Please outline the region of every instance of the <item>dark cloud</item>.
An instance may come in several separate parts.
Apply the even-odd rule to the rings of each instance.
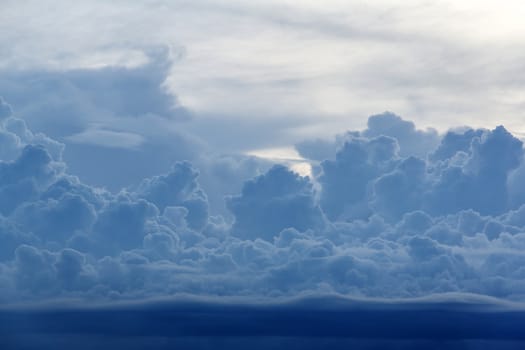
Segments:
[[[121,346],[137,350],[144,347],[166,349],[179,346],[190,349],[209,349],[216,347],[264,349],[268,347],[280,349],[316,349],[328,346],[337,349],[350,347],[358,349],[381,348],[421,348],[437,349],[443,346],[453,349],[483,349],[495,346],[500,349],[519,349],[525,340],[520,327],[525,317],[524,312],[491,301],[460,296],[466,301],[441,300],[422,300],[386,302],[354,300],[331,296],[321,296],[276,302],[262,301],[256,304],[248,302],[183,299],[179,301],[167,301],[82,308],[78,307],[5,310],[0,311],[0,334],[7,349],[16,348],[52,348],[57,349],[74,347],[110,349]],[[81,258],[69,252],[68,259],[73,260]],[[76,276],[78,272],[71,268],[66,274]]]

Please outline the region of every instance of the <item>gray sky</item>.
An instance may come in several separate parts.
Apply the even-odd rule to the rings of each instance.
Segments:
[[[280,0],[252,1],[163,1],[159,0],[117,1],[31,1],[3,0],[0,15],[0,68],[7,69],[69,70],[76,68],[96,69],[110,65],[137,67],[148,60],[143,51],[156,47],[169,47],[173,63],[164,87],[178,99],[179,103],[193,113],[195,119],[187,127],[197,134],[221,145],[220,133],[227,135],[224,146],[241,150],[269,147],[268,142],[260,141],[278,129],[277,146],[285,146],[307,137],[327,137],[347,129],[363,128],[369,115],[388,110],[414,121],[420,127],[434,127],[440,130],[462,125],[490,127],[501,124],[517,133],[525,131],[523,116],[525,91],[522,73],[525,65],[525,4],[521,1],[379,1],[368,2],[328,0],[324,1],[288,1]],[[232,141],[231,125],[238,125],[237,143]],[[257,134],[263,123],[265,137]],[[141,140],[128,135],[133,142]]]

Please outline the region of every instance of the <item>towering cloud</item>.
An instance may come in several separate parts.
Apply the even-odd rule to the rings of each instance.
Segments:
[[[437,179],[429,195],[430,197],[428,206],[435,214],[451,213],[461,209],[473,209],[483,214],[500,214],[508,210],[509,200],[507,182],[511,171],[517,168],[522,160],[523,154],[522,142],[515,138],[501,126],[492,131],[474,132],[470,130],[466,131],[460,136],[453,136],[449,133],[445,138],[441,146],[434,155],[446,149],[451,150],[448,158],[437,164],[436,171]],[[470,144],[466,150],[464,140],[470,138]],[[453,145],[455,140],[458,145]]]
[[[411,156],[415,156],[423,158],[439,144],[439,137],[436,130],[431,129],[425,130],[418,130],[413,122],[407,121],[393,113],[389,112],[385,112],[381,114],[370,116],[367,125],[367,129],[362,132],[363,136],[371,138],[383,135],[393,137],[398,141],[400,149],[399,154],[404,157]]]
[[[398,157],[398,142],[391,137],[381,136],[371,139],[351,136],[338,151],[334,160],[326,160],[321,163],[322,173],[319,178],[322,189],[320,202],[323,209],[330,219],[335,220],[342,215],[351,218],[365,218],[370,215],[367,200],[370,190],[369,186],[370,182],[381,174],[389,171],[394,165]]]
[[[236,218],[231,233],[241,238],[250,239],[262,238],[270,241],[284,229],[293,228],[303,231],[309,229],[320,229],[323,225],[323,217],[320,209],[315,203],[312,185],[307,177],[302,177],[283,166],[277,164],[265,174],[245,183],[240,195],[228,199],[228,206]]]
[[[491,130],[456,130],[439,137],[432,131],[419,131],[410,123],[390,114],[371,117],[368,129],[363,132],[350,132],[338,138],[337,151],[319,164],[319,172],[310,177],[302,177],[284,166],[277,164],[244,183],[237,193],[224,199],[231,218],[210,213],[208,196],[200,183],[200,171],[189,162],[174,162],[168,172],[143,179],[140,183],[116,193],[88,185],[69,173],[62,157],[64,145],[42,134],[31,132],[23,121],[5,112],[0,127],[0,273],[0,302],[78,297],[97,300],[140,298],[184,293],[198,295],[283,296],[306,292],[317,293],[333,292],[372,297],[410,297],[449,292],[475,293],[522,301],[525,295],[522,268],[525,261],[521,252],[525,247],[525,201],[513,195],[524,165],[522,143],[502,127]],[[221,157],[201,164],[209,183],[229,185],[214,192],[214,200],[236,189],[240,175],[256,174],[260,164],[248,158]],[[319,151],[318,155],[329,151],[324,143]],[[420,142],[425,151],[414,146]]]
[[[200,140],[182,131],[182,127],[190,118],[190,113],[178,104],[176,97],[165,88],[164,82],[171,67],[168,50],[163,49],[151,49],[144,58],[146,62],[138,66],[116,66],[88,67],[73,69],[40,69],[12,70],[0,68],[0,93],[16,112],[17,116],[32,126],[36,138],[41,132],[69,146],[62,156],[67,162],[69,169],[87,183],[115,190],[137,184],[145,177],[149,177],[168,171],[172,163],[178,160],[197,158],[202,145]],[[6,127],[20,138],[24,138],[21,125],[11,119]],[[0,102],[0,120],[5,119],[12,109],[4,102]],[[5,159],[2,148],[0,155]],[[57,153],[48,148],[51,154]]]
[[[186,219],[190,227],[196,230],[200,230],[206,225],[208,216],[208,206],[206,194],[202,190],[197,182],[198,172],[193,168],[189,162],[181,162],[174,164],[172,169],[168,174],[154,177],[143,180],[136,191],[136,195],[156,205],[159,210],[163,211],[168,207],[183,207],[188,210]]]

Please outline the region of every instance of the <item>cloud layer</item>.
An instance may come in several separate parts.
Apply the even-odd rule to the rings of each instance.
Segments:
[[[261,124],[282,130],[281,146],[292,137],[308,135],[326,137],[347,127],[360,128],[364,126],[362,117],[376,112],[378,107],[391,109],[425,126],[430,125],[444,130],[448,127],[466,124],[478,127],[493,127],[502,117],[510,130],[522,132],[523,84],[517,77],[523,70],[524,55],[522,19],[525,7],[520,0],[506,0],[506,7],[490,1],[459,1],[444,0],[434,4],[424,0],[406,0],[401,3],[385,0],[364,4],[360,1],[327,0],[323,2],[283,0],[221,1],[197,0],[137,0],[133,2],[77,1],[74,6],[63,0],[17,2],[6,0],[0,18],[0,46],[4,48],[0,63],[0,69],[30,70],[39,69],[55,71],[102,68],[110,66],[136,67],[148,60],[140,49],[153,46],[171,47],[176,53],[177,63],[169,73],[167,85],[183,104],[206,119],[201,125],[212,123],[224,133],[241,123],[250,133],[249,140],[261,134]],[[276,128],[285,118],[289,129]],[[215,122],[220,115],[222,123]]]
[[[30,132],[23,120],[15,118],[8,104],[2,100],[0,183],[0,299],[2,303],[69,298],[100,300],[131,299],[181,294],[216,296],[288,296],[304,293],[334,292],[363,297],[412,297],[451,292],[475,293],[513,300],[524,300],[525,197],[519,178],[525,166],[522,142],[500,126],[493,130],[465,129],[438,135],[434,130],[420,131],[412,124],[391,113],[371,116],[367,130],[350,132],[336,138],[334,145],[315,152],[316,142],[305,143],[315,158],[333,148],[336,152],[324,160],[314,159],[314,176],[304,178],[280,164],[245,182],[237,194],[223,198],[230,215],[224,216],[210,212],[208,195],[199,182],[200,171],[189,162],[176,162],[167,173],[146,178],[140,183],[116,193],[88,185],[69,173],[63,158],[64,145],[42,134]],[[201,164],[202,172],[238,181],[251,172],[250,167],[235,159],[218,158]]]
[[[0,309],[0,335],[5,349],[52,349],[73,347],[83,349],[93,348],[106,349],[122,348],[133,349],[151,348],[168,349],[179,347],[191,349],[211,349],[218,346],[229,349],[245,348],[262,349],[318,349],[322,348],[339,349],[401,348],[406,349],[438,349],[445,346],[449,349],[482,349],[486,348],[519,349],[525,340],[522,329],[525,313],[518,305],[499,303],[489,299],[465,296],[459,301],[455,295],[439,300],[408,300],[391,302],[351,299],[331,295],[315,297],[291,298],[276,301],[260,300],[256,303],[241,299],[228,299],[182,298],[177,301],[160,300],[144,303],[121,303],[83,307],[77,306],[43,307],[31,309]]]

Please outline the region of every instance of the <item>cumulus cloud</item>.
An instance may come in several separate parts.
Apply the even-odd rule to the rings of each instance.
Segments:
[[[399,116],[391,112],[383,112],[385,113],[369,116],[367,124],[367,128],[359,132],[353,131],[338,135],[333,140],[323,139],[304,140],[296,144],[296,148],[301,155],[306,158],[317,161],[322,161],[326,159],[332,159],[335,154],[337,149],[341,148],[347,140],[360,136],[365,138],[370,139],[380,136],[386,136],[391,137],[397,140],[399,148],[398,152],[401,157],[415,156],[420,158],[424,158],[440,144],[440,137],[437,131],[431,128],[424,130],[417,129],[414,123],[403,119]]]
[[[62,157],[64,145],[42,134],[31,132],[23,121],[10,115],[0,125],[2,157],[0,165],[0,240],[1,302],[77,298],[96,300],[137,299],[185,293],[191,295],[265,297],[289,296],[304,293],[339,293],[363,297],[402,298],[454,292],[479,294],[520,301],[525,297],[522,251],[525,247],[525,203],[512,196],[512,180],[523,165],[522,143],[502,127],[491,130],[456,129],[438,137],[433,131],[418,131],[412,124],[390,115],[371,118],[374,122],[400,124],[402,132],[372,127],[385,133],[349,132],[340,138],[332,156],[320,162],[318,170],[310,177],[304,177],[281,165],[270,166],[250,157],[208,157],[202,171],[188,161],[176,162],[167,170],[117,192],[88,185],[69,173],[66,160]],[[228,215],[218,215],[210,211],[210,197],[200,181],[213,183],[223,190],[212,193],[215,203],[221,200]],[[421,156],[408,151],[415,141],[427,137],[429,146]],[[241,178],[250,178],[241,185]]]
[[[398,157],[398,144],[396,140],[386,136],[370,139],[352,136],[339,150],[336,154],[335,160],[326,160],[321,163],[322,173],[319,177],[319,181],[322,187],[321,197],[320,201],[323,209],[332,220],[336,219],[342,215],[357,218],[366,217],[369,213],[366,201],[369,189],[368,183],[380,174],[388,171],[393,165]]]
[[[366,137],[371,138],[383,135],[392,137],[398,140],[400,149],[399,154],[404,157],[409,156],[415,156],[423,158],[439,144],[439,139],[437,131],[433,129],[423,130],[418,130],[413,122],[404,120],[395,114],[390,112],[384,112],[383,114],[373,115],[368,118],[367,128],[361,133]]]
[[[312,185],[307,177],[302,177],[281,165],[276,165],[265,174],[245,183],[240,195],[228,199],[228,206],[236,218],[232,230],[234,235],[244,238],[262,238],[271,240],[285,228],[295,228],[302,231],[309,229],[323,227],[323,217],[320,209],[315,203]]]
[[[152,48],[146,51],[145,63],[136,66],[105,65],[98,67],[67,69],[30,69],[22,70],[2,69],[0,81],[0,93],[10,104],[18,117],[28,123],[36,134],[43,133],[68,146],[63,154],[71,173],[78,175],[87,183],[104,187],[117,191],[124,187],[136,184],[144,178],[169,170],[169,165],[178,160],[196,159],[203,142],[183,130],[183,126],[190,118],[190,113],[178,103],[177,98],[166,89],[164,82],[171,68],[172,60],[169,50],[164,48]],[[1,102],[2,116],[11,110],[6,103]]]
[[[192,200],[194,209],[189,212],[193,226],[196,220],[205,221],[203,214],[199,220],[195,213],[207,211],[214,215],[221,215],[230,223],[234,217],[226,208],[224,196],[239,194],[244,182],[266,171],[272,164],[264,159],[233,153],[224,146],[226,138],[237,145],[252,137],[240,140],[239,135],[244,133],[223,123],[211,124],[198,118],[192,118],[191,113],[181,106],[176,96],[167,89],[165,81],[168,77],[175,59],[175,49],[152,48],[145,50],[143,63],[136,65],[105,65],[59,69],[28,68],[24,70],[0,69],[0,94],[5,95],[10,104],[2,100],[0,138],[2,145],[0,149],[0,160],[14,161],[25,144],[45,144],[48,153],[56,160],[62,160],[67,165],[68,173],[76,176],[87,185],[103,187],[114,192],[131,187],[137,187],[144,179],[171,172],[171,165],[178,161],[191,161],[194,167],[199,168],[201,187],[206,191],[207,203],[197,199]],[[10,206],[11,200],[1,199],[7,203],[0,206]],[[27,183],[20,191],[30,191]],[[14,109],[17,118],[10,117]],[[224,137],[226,129],[230,134]]]
[[[206,195],[197,182],[198,172],[193,168],[189,162],[179,162],[174,165],[172,169],[168,174],[146,179],[141,183],[135,193],[137,197],[142,198],[156,205],[160,211],[164,211],[169,207],[182,207],[187,209],[186,220],[191,229],[200,230],[206,225],[208,217],[208,204]]]

